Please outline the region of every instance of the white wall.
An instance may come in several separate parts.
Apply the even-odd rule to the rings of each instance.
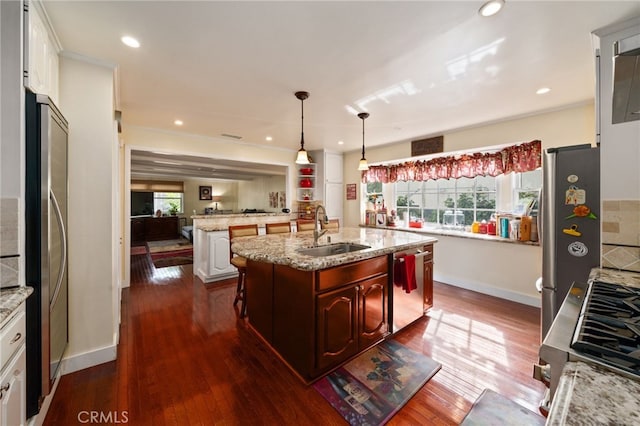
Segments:
[[[204,209],[209,207],[214,209],[217,203],[213,201],[199,199],[199,186],[212,186],[212,196],[220,196],[223,198],[217,204],[219,210],[237,210],[237,202],[238,182],[226,182],[197,179],[184,180],[184,215],[188,218],[193,215],[193,210],[196,210],[196,214],[200,215],[204,214]],[[191,224],[191,219],[188,219],[187,223]]]
[[[434,235],[439,240],[434,249],[434,276],[435,280],[532,305],[538,306],[540,297],[535,288],[535,281],[541,274],[541,246],[522,246],[508,243],[490,242]],[[452,132],[444,133],[444,151],[454,151],[540,139],[544,148],[588,143],[595,144],[595,119],[593,103],[586,103],[564,109]],[[367,149],[366,156],[369,163],[390,162],[411,157],[411,141]],[[357,169],[360,152],[350,152],[345,155],[344,166],[345,183],[360,183],[360,175]],[[345,226],[357,226],[361,223],[359,191],[357,200],[345,202]]]
[[[69,122],[69,231],[69,346],[66,353],[65,373],[115,359],[118,320],[114,318],[113,299],[114,287],[119,284],[112,267],[115,261],[113,233],[114,215],[114,156],[117,151],[113,146],[117,140],[114,123],[113,82],[113,69],[63,56],[60,62],[60,109]]]
[[[278,212],[282,209],[279,207],[270,207],[269,202],[269,193],[284,191],[286,187],[286,180],[284,176],[274,176],[269,178],[257,179],[250,181],[242,181],[238,182],[238,209],[242,210],[248,208],[262,209],[268,212]],[[295,191],[289,195],[289,198],[295,197]],[[287,200],[290,206],[291,200]]]

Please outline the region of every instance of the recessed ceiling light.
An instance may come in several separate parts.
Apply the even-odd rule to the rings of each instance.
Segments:
[[[271,141],[274,139],[270,136],[266,136],[265,140],[267,141]]]
[[[140,42],[136,39],[130,36],[123,36],[121,39],[122,42],[126,45],[133,48],[139,48],[140,46]]]
[[[338,142],[339,145],[343,145],[345,143],[341,140],[339,141]]]
[[[490,0],[483,4],[479,10],[479,14],[484,17],[492,16],[499,12],[503,6],[505,2],[504,0]]]
[[[540,95],[548,93],[552,90],[551,89],[547,87],[542,87],[536,91],[536,94]]]
[[[182,126],[184,124],[182,120],[176,119],[174,122],[175,125],[178,126]]]

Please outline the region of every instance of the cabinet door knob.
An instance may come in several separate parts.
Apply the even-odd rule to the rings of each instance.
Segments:
[[[10,342],[10,344],[13,344],[21,339],[22,335],[21,333],[17,333],[14,337]]]
[[[10,388],[10,383],[8,382],[0,388],[0,401],[3,397],[5,392],[7,392]]]

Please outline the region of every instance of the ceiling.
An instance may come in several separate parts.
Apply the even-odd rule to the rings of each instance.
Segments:
[[[301,103],[293,94],[301,90],[311,92],[304,104],[304,135],[307,150],[357,151],[362,145],[362,122],[355,114],[362,111],[371,113],[365,124],[367,147],[427,137],[458,129],[589,101],[594,97],[594,64],[591,31],[640,15],[640,1],[507,1],[501,13],[485,19],[477,13],[482,1],[290,1],[192,1],[44,1],[44,6],[65,54],[79,54],[118,66],[118,109],[122,111],[122,127],[137,126],[207,136],[215,139],[292,149],[292,154],[299,148],[301,125]],[[142,46],[133,50],[119,41],[124,34],[136,37]],[[216,168],[212,159],[176,159],[172,161],[208,162]],[[540,87],[552,88],[546,95],[535,95]],[[173,124],[177,118],[185,123],[179,127]]]

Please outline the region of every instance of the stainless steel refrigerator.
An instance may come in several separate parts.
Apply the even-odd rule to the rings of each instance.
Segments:
[[[543,251],[542,265],[541,338],[544,339],[573,282],[586,282],[592,268],[600,265],[600,149],[589,145],[577,145],[565,147],[546,149],[543,159],[543,185],[539,202],[539,214],[538,219],[540,240]]]
[[[68,122],[48,97],[27,91],[25,98],[26,175],[25,180],[25,272],[26,284],[34,288],[34,293],[26,301],[26,343],[27,349],[26,400],[27,418],[38,413],[43,400],[50,392],[68,342],[67,213],[68,179],[67,168]]]

